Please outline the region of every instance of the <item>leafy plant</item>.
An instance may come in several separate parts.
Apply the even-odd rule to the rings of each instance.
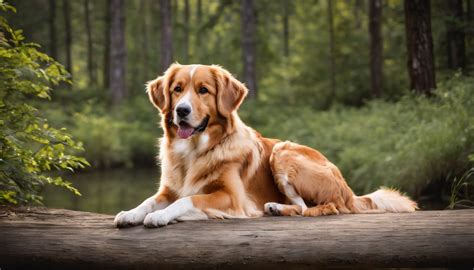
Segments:
[[[459,178],[454,178],[452,183],[451,190],[450,203],[448,207],[449,209],[462,208],[474,208],[474,201],[472,198],[472,192],[474,188],[474,166],[468,170]],[[474,161],[474,154],[469,156],[470,161]]]
[[[49,100],[52,87],[62,82],[70,83],[67,72],[61,65],[47,55],[39,51],[39,45],[25,42],[21,30],[12,29],[4,17],[0,16],[0,204],[13,204],[33,202],[40,203],[42,198],[38,195],[42,185],[49,184],[63,187],[80,196],[80,192],[60,177],[54,177],[47,173],[54,170],[71,170],[87,166],[88,162],[83,158],[70,154],[71,150],[77,151],[82,149],[82,144],[74,141],[64,129],[57,129],[50,126],[47,120],[43,118],[35,105],[41,100]],[[0,1],[0,11],[5,12],[9,10],[16,12],[12,6]]]

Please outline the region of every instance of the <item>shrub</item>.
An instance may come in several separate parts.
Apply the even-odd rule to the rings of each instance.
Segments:
[[[74,125],[71,130],[73,134],[83,142],[86,150],[85,152],[85,156],[91,163],[94,168],[102,167],[107,168],[119,163],[126,166],[130,166],[129,152],[130,148],[123,142],[122,137],[126,129],[127,123],[113,119],[109,116],[104,114],[100,115],[94,114],[86,107],[85,110],[74,115]]]
[[[86,158],[90,161],[94,168],[107,168],[119,166],[131,167],[135,165],[150,164],[154,163],[154,157],[157,151],[154,146],[159,135],[157,122],[159,118],[147,98],[143,96],[128,101],[127,104],[110,112],[105,111],[105,106],[100,104],[90,103],[86,103],[83,107],[82,111],[74,113],[73,120],[68,124],[71,128],[71,133],[80,140],[84,142],[84,146],[86,150],[85,154]],[[58,115],[51,111],[50,111],[50,115]],[[56,119],[60,120],[60,116]]]
[[[46,173],[53,170],[73,170],[88,165],[85,159],[70,154],[71,150],[77,151],[82,150],[82,145],[74,141],[64,129],[56,129],[50,126],[33,104],[39,99],[50,99],[51,86],[67,81],[67,73],[62,66],[45,54],[38,51],[38,45],[30,43],[24,43],[21,30],[13,30],[4,18],[0,16],[0,204],[13,203],[41,202],[41,198],[38,193],[43,184],[51,184],[63,187],[77,194],[80,194],[70,183],[65,181],[60,177],[52,177]],[[15,12],[14,8],[0,1],[0,10],[4,12],[9,9]]]

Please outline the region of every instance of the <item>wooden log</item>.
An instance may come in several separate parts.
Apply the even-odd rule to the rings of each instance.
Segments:
[[[38,208],[8,210],[4,208],[0,211],[0,266],[1,270],[22,268],[35,269],[104,269],[233,268],[262,269],[332,267],[470,267],[474,266],[474,210],[438,211],[420,211],[408,214],[369,214],[330,216],[313,218],[295,217],[270,217],[242,220],[216,220],[185,222],[170,225],[162,228],[150,229],[140,226],[118,230],[113,225],[113,216],[65,210]]]

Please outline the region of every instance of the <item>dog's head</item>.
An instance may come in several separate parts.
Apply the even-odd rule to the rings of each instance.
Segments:
[[[164,74],[146,85],[150,100],[160,111],[165,121],[165,128],[176,129],[176,135],[183,139],[186,139],[205,130],[208,126],[215,125],[230,125],[229,120],[232,116],[232,112],[236,111],[247,94],[248,90],[242,83],[237,80],[226,70],[218,66],[213,65],[209,66],[205,65],[188,65],[172,64]]]

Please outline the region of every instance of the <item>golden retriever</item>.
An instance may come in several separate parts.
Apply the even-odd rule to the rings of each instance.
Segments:
[[[161,182],[157,193],[132,210],[123,211],[116,215],[114,222],[116,226],[121,227],[143,224],[148,227],[156,227],[183,220],[195,220],[213,218],[240,218],[259,217],[266,213],[270,215],[297,215],[312,216],[353,213],[382,212],[412,212],[417,208],[416,203],[396,191],[382,188],[371,194],[359,197],[349,188],[337,167],[316,150],[294,143],[265,138],[242,122],[237,113],[238,108],[248,93],[247,88],[227,71],[219,66],[172,64],[163,75],[147,84],[147,90],[150,100],[161,113],[161,124],[164,134],[160,141]]]

